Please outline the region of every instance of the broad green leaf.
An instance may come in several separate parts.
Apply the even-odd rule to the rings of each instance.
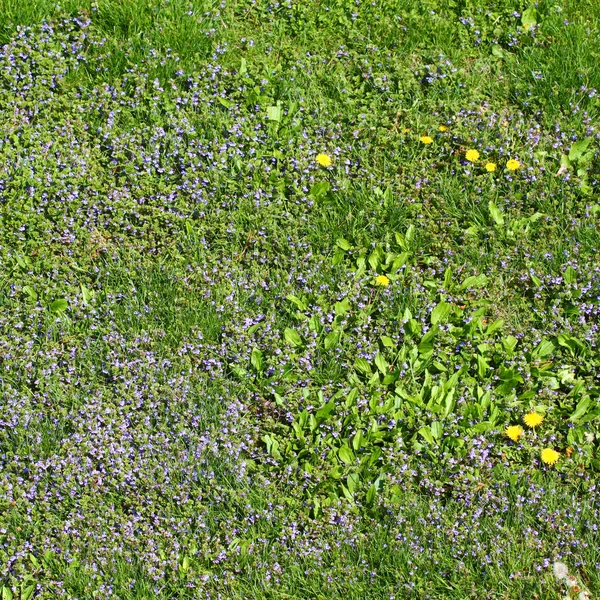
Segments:
[[[525,10],[522,14],[521,19],[522,24],[525,29],[529,29],[534,26],[538,24],[538,12],[534,6],[531,6]]]
[[[298,418],[298,422],[301,428],[304,429],[308,423],[309,418],[309,414],[307,410],[305,408],[300,414]]]
[[[360,483],[360,476],[356,473],[348,475],[346,480],[346,484],[351,494],[355,494],[359,487]]]
[[[569,152],[568,159],[572,162],[576,162],[580,160],[590,144],[593,140],[593,137],[588,137],[573,144]]]
[[[495,203],[491,199],[488,203],[490,214],[496,225],[504,225],[504,218],[501,212]]]
[[[94,292],[92,291],[86,286],[82,283],[80,285],[81,293],[84,304],[88,305],[91,300],[92,300],[94,296]]]
[[[443,426],[441,422],[437,421],[436,421],[432,423],[430,427],[431,433],[431,434],[435,440],[440,440],[443,434]]]
[[[330,184],[327,182],[318,182],[311,187],[310,194],[313,198],[319,198],[323,196],[328,192],[330,188]]]
[[[303,311],[307,310],[308,306],[307,305],[304,301],[292,294],[290,294],[285,298],[296,305],[299,309]]]
[[[22,289],[23,293],[27,295],[32,301],[36,301],[38,296],[34,289],[30,286],[29,285],[25,285]]]
[[[493,425],[495,425],[500,414],[500,410],[498,406],[494,406],[492,403],[492,411],[489,418],[489,422]]]
[[[251,364],[256,371],[260,374],[264,369],[264,359],[262,351],[256,348],[254,348],[251,353],[251,357],[250,360]]]
[[[560,167],[558,171],[556,172],[555,176],[560,176],[568,172],[572,166],[572,165],[567,155],[563,154],[561,155],[560,164],[561,162]]]
[[[312,330],[320,334],[323,329],[323,325],[320,320],[318,315],[314,314],[314,315],[310,317],[308,321],[309,327]]]
[[[367,492],[366,497],[366,505],[368,506],[372,506],[375,500],[375,499],[377,492],[376,486],[372,483]]]
[[[55,299],[50,305],[50,311],[54,313],[59,313],[63,312],[67,309],[68,305],[67,300],[65,299]]]
[[[336,331],[331,332],[325,337],[324,344],[325,349],[328,350],[335,348],[338,345],[340,337],[340,333]]]
[[[396,256],[392,264],[391,273],[395,273],[400,270],[402,266],[406,264],[409,258],[410,254],[407,252],[403,252]]]
[[[487,276],[483,274],[479,274],[479,275],[467,277],[460,286],[461,290],[472,288],[478,288],[482,287],[486,284],[488,280]]]
[[[424,438],[426,442],[432,445],[433,445],[435,441],[429,426],[425,426],[420,429],[418,433]]]
[[[343,260],[345,256],[345,252],[339,248],[335,248],[334,253],[332,258],[332,262],[333,266],[336,266],[340,264]]]
[[[188,571],[190,566],[190,562],[189,557],[185,556],[184,557],[181,563],[181,569],[183,572]],[[237,541],[239,545],[239,540],[237,540]]]
[[[444,274],[444,287],[446,290],[450,290],[452,283],[453,273],[451,268],[447,267]]]
[[[384,335],[383,334],[380,338],[382,345],[389,348],[395,348],[395,344],[393,340],[389,337]]]
[[[421,341],[418,346],[418,351],[422,356],[426,356],[431,354],[433,350],[434,343],[434,339],[439,329],[438,325],[434,325],[423,337]]]
[[[577,281],[577,272],[570,266],[568,266],[564,272],[563,275],[563,279],[567,284],[576,283]]]
[[[334,308],[336,315],[343,315],[347,313],[350,307],[350,302],[348,298],[347,297],[340,301],[335,303]]]
[[[273,106],[269,106],[267,109],[267,116],[269,120],[279,122],[281,119],[281,108],[278,104]]]
[[[368,460],[368,467],[372,467],[375,465],[382,454],[382,450],[379,446],[375,446],[371,452],[370,456]]]
[[[591,399],[589,396],[585,396],[578,404],[575,411],[568,420],[574,422],[578,420],[586,414],[589,408],[591,403]]]
[[[375,359],[375,363],[379,371],[384,375],[388,373],[388,364],[385,358],[382,354],[378,352]]]
[[[338,480],[340,479],[342,475],[344,470],[343,469],[340,465],[335,465],[330,471],[328,475],[334,479]]]
[[[345,485],[341,484],[341,486],[343,493],[346,498],[350,503],[354,503],[354,497],[353,495],[348,489]]]
[[[430,318],[432,325],[439,323],[443,323],[447,322],[448,318],[452,312],[454,308],[454,304],[444,301],[440,301],[437,305],[433,310],[431,314]]]
[[[484,432],[486,432],[494,428],[494,424],[489,421],[486,421],[479,423],[472,427],[472,430],[479,433]]]
[[[512,354],[513,353],[515,348],[518,343],[518,339],[515,337],[511,335],[508,336],[502,339],[502,345],[504,349],[508,354]]]
[[[451,414],[454,409],[455,403],[455,390],[453,387],[446,395],[444,402],[444,417],[447,418]]]
[[[316,412],[315,417],[319,424],[325,422],[328,418],[332,412],[335,407],[335,400],[331,400],[327,403]]]
[[[31,259],[27,256],[21,256],[17,253],[15,256],[17,263],[21,269],[26,270],[26,271],[31,269],[32,265],[32,263]]]
[[[495,332],[501,329],[503,326],[505,322],[503,318],[500,318],[495,321],[494,322],[489,324],[486,330],[486,335],[490,335]]]
[[[560,346],[569,349],[573,355],[581,354],[585,352],[585,345],[579,340],[573,336],[568,334],[559,334],[556,338]]]
[[[358,358],[356,361],[354,366],[356,370],[360,373],[364,375],[370,375],[371,373],[371,368],[368,362],[363,358]]]
[[[230,108],[236,104],[232,101],[222,97],[218,97],[217,99],[220,104],[226,108]]]
[[[352,445],[354,450],[357,451],[360,449],[363,444],[364,440],[364,436],[363,435],[362,430],[358,429],[353,438]]]
[[[488,371],[490,367],[485,358],[480,355],[477,355],[477,362],[478,374],[481,379],[485,379],[487,375]]]
[[[350,244],[346,239],[342,238],[338,238],[336,241],[337,246],[343,250],[345,251],[349,251],[350,250],[352,246]]]
[[[505,52],[503,48],[498,44],[494,44],[491,51],[493,56],[495,56],[498,58],[504,58],[505,56]]]
[[[600,409],[596,409],[598,410],[590,411],[584,416],[579,419],[580,424],[584,424],[591,421],[600,419]]]
[[[384,377],[382,383],[384,385],[389,385],[395,382],[399,378],[400,372],[399,370],[394,370],[394,371],[387,373]]]
[[[380,263],[381,258],[380,253],[375,250],[369,255],[368,260],[369,264],[374,271],[377,271]]]
[[[284,335],[287,342],[291,345],[295,347],[302,345],[302,340],[299,334],[294,330],[290,328],[285,328]]]
[[[554,342],[550,340],[542,340],[534,350],[531,357],[538,358],[544,358],[550,356],[554,352],[555,346]]]
[[[348,394],[345,401],[345,406],[348,408],[352,407],[355,403],[357,398],[358,398],[358,390],[357,388],[353,388]]]
[[[491,390],[488,390],[484,392],[483,389],[478,386],[478,393],[479,391],[483,392],[479,397],[478,401],[481,408],[485,410],[490,405],[491,401]]]
[[[281,455],[279,451],[279,442],[273,437],[269,435],[265,435],[261,438],[265,443],[268,453],[272,456],[277,459],[282,459]]]
[[[338,456],[341,461],[346,464],[349,465],[354,463],[355,459],[354,453],[352,451],[348,446],[344,445],[338,451]]]
[[[29,586],[23,587],[21,593],[20,600],[31,600],[36,589],[37,585],[38,584],[30,584]]]

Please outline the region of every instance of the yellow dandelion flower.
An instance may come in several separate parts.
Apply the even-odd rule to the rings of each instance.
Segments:
[[[505,435],[515,442],[518,441],[519,437],[523,434],[523,430],[521,426],[515,425],[506,428],[505,433]]]
[[[497,167],[496,163],[490,162],[485,165],[485,167],[486,171],[491,173],[495,171]]]
[[[477,150],[473,149],[469,149],[466,153],[465,157],[467,161],[471,162],[475,162],[479,159],[480,155],[480,154]]]
[[[429,136],[422,136],[421,135],[420,140],[422,143],[427,145],[432,143],[434,139]]]
[[[519,161],[515,159],[509,159],[506,164],[506,168],[511,171],[516,171],[521,165]]]
[[[383,275],[378,275],[375,279],[376,285],[381,286],[388,286],[390,282],[389,278],[387,276]]]
[[[324,167],[328,167],[331,166],[332,162],[331,158],[328,155],[321,153],[316,156],[316,162],[320,165]]]
[[[409,128],[404,128],[403,131],[403,133],[410,133],[411,129]]]
[[[446,132],[448,128],[444,125],[440,125],[438,129],[439,129],[440,132]]]
[[[543,421],[543,416],[534,412],[532,412],[525,415],[523,419],[524,423],[530,428],[534,428],[540,425]]]
[[[541,459],[544,463],[549,465],[553,465],[559,460],[560,456],[558,452],[553,449],[546,448],[541,451]]]

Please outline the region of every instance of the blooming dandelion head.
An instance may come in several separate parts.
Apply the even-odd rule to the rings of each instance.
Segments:
[[[552,448],[547,448],[541,451],[541,460],[546,464],[550,465],[554,465],[560,458],[560,454]]]
[[[496,171],[497,166],[496,163],[490,162],[488,163],[486,163],[485,167],[486,171],[492,173],[492,172]]]
[[[506,428],[505,433],[505,435],[515,442],[518,441],[519,437],[523,434],[523,430],[521,426],[515,425]]]
[[[440,132],[446,132],[448,128],[444,125],[440,125],[438,129],[439,129]]]
[[[475,162],[479,159],[480,155],[479,151],[475,149],[468,149],[465,155],[466,160],[470,162]]]
[[[432,143],[433,142],[433,138],[429,136],[422,136],[421,135],[420,140],[423,144],[428,145]]]
[[[560,580],[565,579],[568,575],[568,568],[566,564],[559,562],[555,562],[553,565],[553,572],[556,579]]]
[[[537,413],[531,412],[524,416],[523,420],[526,426],[530,428],[534,428],[540,425],[543,421],[543,416]]]
[[[324,167],[330,167],[332,163],[332,159],[327,154],[321,153],[316,156],[316,162],[320,165]]]
[[[375,279],[375,281],[376,285],[381,286],[388,286],[390,282],[389,278],[385,275],[378,275]]]
[[[519,161],[515,159],[510,159],[506,164],[506,168],[510,171],[516,171],[521,165]]]

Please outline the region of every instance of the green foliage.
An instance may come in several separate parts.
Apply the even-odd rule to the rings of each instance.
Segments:
[[[596,486],[600,474],[599,285],[598,49],[588,41],[600,36],[598,3],[454,0],[332,0],[328,2],[75,0],[4,1],[0,6],[2,133],[0,141],[0,304],[2,308],[0,460],[0,598],[262,598],[505,597],[550,597],[553,583],[542,562],[556,557],[575,562],[590,589],[599,589]],[[544,447],[560,453],[555,466],[540,461]],[[529,411],[544,417],[534,429],[523,422]],[[515,441],[505,434],[511,424],[524,427]],[[315,162],[321,152],[332,158],[327,168]],[[477,149],[479,160],[466,160],[466,151]]]

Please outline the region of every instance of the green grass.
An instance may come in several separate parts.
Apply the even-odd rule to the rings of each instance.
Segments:
[[[116,598],[126,600],[190,598],[562,598],[565,590],[551,575],[552,562],[562,560],[592,594],[600,594],[597,487],[600,470],[599,295],[600,285],[599,50],[591,41],[600,35],[598,2],[439,0],[314,1],[214,0],[4,0],[0,5],[2,135],[0,139],[0,389],[0,600]],[[532,410],[544,415],[543,424],[513,444],[502,432]],[[557,466],[542,465],[539,451],[548,446],[561,452]],[[331,168],[317,167],[315,155],[331,155]],[[467,148],[480,151],[476,165],[465,160]],[[517,172],[505,169],[509,158],[521,161]],[[389,277],[389,286],[375,286],[376,275]]]

